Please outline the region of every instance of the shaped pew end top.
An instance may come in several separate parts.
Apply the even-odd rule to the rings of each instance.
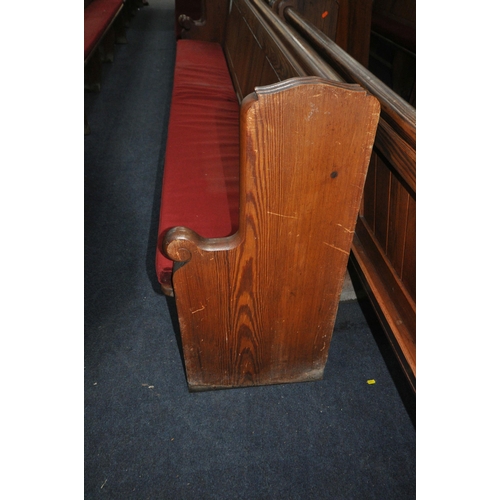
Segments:
[[[263,176],[264,172],[256,173],[256,157],[261,156],[260,164],[267,170],[274,165],[274,175],[282,175],[275,169],[285,152],[295,165],[293,171],[288,168],[285,175],[310,178],[312,172],[307,164],[331,164],[332,168],[324,172],[324,180],[329,182],[339,175],[339,170],[331,160],[340,149],[341,141],[334,141],[341,133],[343,125],[351,124],[351,128],[347,135],[356,151],[366,173],[380,112],[380,102],[359,85],[336,82],[317,77],[297,77],[269,85],[256,87],[254,92],[246,96],[241,103],[240,122],[240,228],[235,235],[222,238],[204,238],[188,227],[174,227],[165,234],[162,245],[162,252],[171,260],[184,263],[191,260],[193,253],[225,251],[235,247],[243,241],[244,229],[247,225],[247,203],[249,199],[260,199],[267,207],[266,213],[272,216],[275,201],[263,199],[258,193],[262,188],[262,182],[256,176]],[[357,191],[362,192],[364,176],[359,179]],[[303,197],[299,189],[294,195],[299,203]],[[348,161],[337,160],[346,169],[352,158]],[[278,217],[294,217],[293,215],[277,214]],[[254,194],[248,193],[251,183]],[[269,153],[272,144],[274,153]],[[348,152],[350,148],[342,148]]]

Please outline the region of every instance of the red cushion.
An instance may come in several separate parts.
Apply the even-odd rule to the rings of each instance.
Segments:
[[[86,59],[112,20],[123,4],[123,0],[95,0],[84,9],[84,59]]]
[[[180,39],[177,43],[176,61],[171,102],[160,214],[159,231],[156,265],[158,280],[162,283],[169,283],[173,263],[161,251],[162,238],[170,228],[178,226],[188,227],[204,237],[221,237],[228,236],[237,230],[239,205],[239,106],[221,47],[216,43]]]

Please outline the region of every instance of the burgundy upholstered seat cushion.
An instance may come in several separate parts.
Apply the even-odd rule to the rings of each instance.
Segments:
[[[88,56],[101,37],[112,20],[123,4],[123,0],[94,0],[88,6],[84,8],[84,59],[86,60]]]
[[[166,283],[170,281],[173,264],[161,251],[162,238],[169,229],[178,226],[188,227],[204,237],[221,237],[228,236],[237,230],[239,206],[239,104],[234,91],[221,46],[215,43],[187,40],[178,40],[177,45],[176,62],[170,111],[167,144],[162,191],[156,267],[159,283]]]

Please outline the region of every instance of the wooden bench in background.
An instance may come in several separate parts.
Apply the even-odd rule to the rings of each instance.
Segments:
[[[190,39],[178,42],[165,165],[157,256],[157,275],[165,293],[175,295],[189,389],[202,390],[322,379],[380,112],[379,101],[357,84],[346,84],[309,46],[295,47],[292,33],[274,14],[268,5],[250,0],[216,0],[202,7],[206,18],[194,23],[182,16],[184,36]]]
[[[125,29],[127,20],[124,14],[130,11],[124,8],[124,0],[84,0],[84,57],[85,79],[85,89],[89,91],[99,91],[101,86],[101,62],[113,62],[114,43],[126,43]],[[85,134],[90,133],[90,128],[85,117]]]

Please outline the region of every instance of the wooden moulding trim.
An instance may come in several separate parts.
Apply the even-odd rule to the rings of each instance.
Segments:
[[[410,345],[401,343],[399,339],[407,336],[404,328],[395,329],[392,325],[395,322],[390,322],[391,318],[387,311],[383,309],[375,297],[373,291],[374,277],[376,281],[376,274],[370,274],[367,265],[367,261],[363,261],[363,254],[362,249],[353,246],[353,250],[350,257],[351,268],[360,280],[370,302],[378,318],[388,340],[407,379],[414,391],[416,391],[416,357],[415,353],[416,349]]]
[[[386,255],[367,224],[363,216],[358,218],[355,232],[365,249],[372,248],[372,252],[367,252],[371,258],[377,265],[379,272],[378,274],[384,275],[384,281],[390,284],[390,288],[395,291],[396,297],[404,296],[403,306],[399,305],[404,317],[410,318],[414,319],[416,312],[416,304],[392,266],[388,260]],[[395,300],[396,304],[400,301]]]
[[[408,103],[334,42],[312,24],[291,8],[287,7],[284,11],[285,19],[292,25],[324,56],[334,65],[334,69],[347,79],[355,81],[368,90],[381,101],[382,115],[395,129],[399,131],[412,147],[416,147],[416,109]]]
[[[305,77],[296,78],[278,82],[264,86],[257,86],[255,89],[255,93],[264,95],[277,93],[300,85],[308,84],[313,84],[334,85],[331,80],[313,76],[307,76]],[[365,92],[365,96],[369,94],[359,85],[342,82],[335,82],[334,86],[337,88],[342,88],[346,90]]]
[[[407,184],[414,194],[416,193],[416,151],[406,142],[398,134],[384,119],[380,119],[375,142],[375,147],[384,157],[388,159],[391,165]]]
[[[368,294],[384,318],[384,322],[389,327],[388,331],[389,337],[394,336],[390,340],[395,340],[399,347],[404,358],[414,377],[416,376],[416,305],[387,260],[384,254],[366,226],[364,220],[360,217],[357,224],[352,246],[352,252],[357,262],[367,286]]]
[[[283,40],[283,34],[277,33],[275,28],[274,31],[269,22],[266,21],[255,7],[251,0],[242,0],[238,2],[235,0],[233,4],[233,8],[237,8],[248,27],[252,35],[263,48],[273,69],[279,78],[278,71],[273,62],[268,52],[270,51],[277,50],[283,54],[285,58],[298,76],[307,76],[307,73],[302,66],[295,55],[293,55]],[[260,35],[253,30],[254,23],[251,19],[258,21],[258,23],[262,30]],[[276,48],[268,47],[269,44]],[[247,16],[250,11],[251,15]]]
[[[123,8],[123,3],[122,3],[117,11],[115,15],[97,42],[94,46],[92,50],[84,61],[84,66],[86,66],[88,62],[92,57],[105,37],[113,26],[118,16],[121,12]]]
[[[301,65],[309,75],[330,79],[333,81],[342,82],[343,78],[312,49],[299,33],[292,29],[266,4],[261,0],[250,0],[250,2],[255,9],[278,36],[282,42],[300,58]]]

